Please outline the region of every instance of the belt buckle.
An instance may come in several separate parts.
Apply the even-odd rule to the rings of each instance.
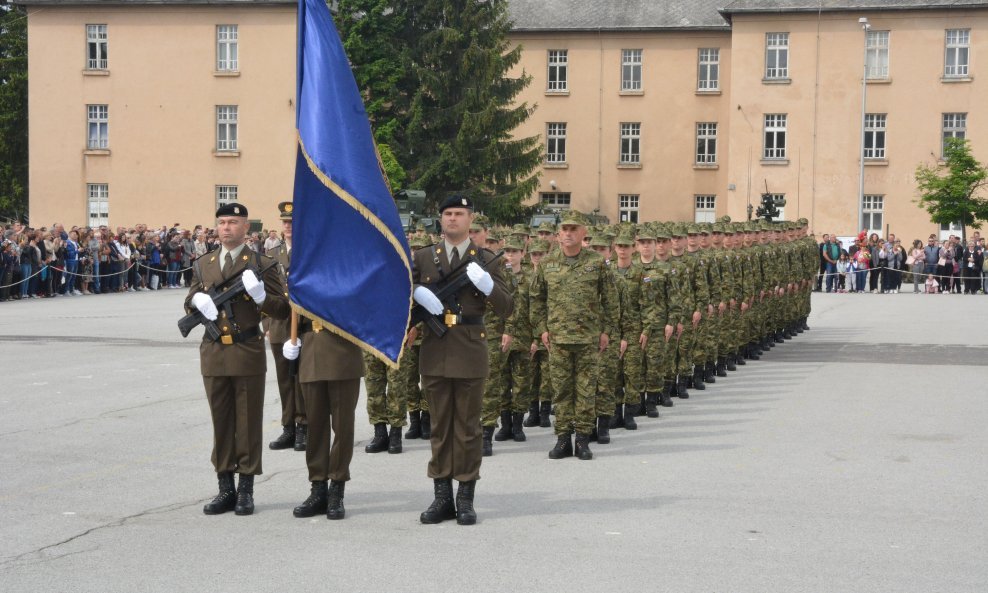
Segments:
[[[459,315],[456,314],[446,313],[444,317],[444,323],[447,327],[451,327],[457,325],[459,321]]]
[[[221,343],[225,345],[231,345],[234,343],[232,335],[222,335],[221,338]]]

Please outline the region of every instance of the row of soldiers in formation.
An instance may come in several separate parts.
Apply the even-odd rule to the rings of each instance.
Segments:
[[[757,360],[763,351],[807,329],[813,278],[818,264],[817,244],[807,233],[807,222],[732,222],[726,217],[715,223],[648,223],[589,228],[578,257],[566,257],[557,246],[557,228],[545,222],[532,234],[524,224],[503,231],[491,230],[479,214],[469,229],[472,243],[504,254],[502,274],[514,297],[514,312],[505,320],[489,312],[485,323],[490,365],[482,406],[483,455],[492,455],[494,441],[526,441],[524,427],[551,427],[550,413],[557,413],[555,428],[558,441],[549,456],[556,459],[574,454],[569,435],[577,433],[576,454],[582,459],[592,459],[588,441],[609,442],[611,428],[637,429],[637,416],[659,417],[659,407],[672,407],[674,397],[688,399],[690,389],[701,390],[748,360]],[[375,433],[365,449],[368,453],[402,451],[402,428],[406,439],[430,438],[429,408],[420,386],[418,357],[421,334],[413,327],[398,368],[389,370],[375,358],[365,355],[367,412]],[[549,361],[557,347],[563,357],[569,345],[595,343],[602,333],[609,338],[591,356],[575,359],[575,369],[554,373]],[[285,431],[270,447],[305,449],[304,409],[294,411],[298,429],[286,409]],[[433,239],[419,229],[408,237],[413,250],[431,247]],[[553,408],[553,393],[576,398],[565,410]],[[586,217],[571,211],[559,225],[587,224]],[[551,332],[552,344],[541,338]]]

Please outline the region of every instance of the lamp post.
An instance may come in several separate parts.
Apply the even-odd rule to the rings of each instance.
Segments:
[[[859,202],[858,206],[859,214],[859,226],[864,224],[862,211],[864,200],[865,158],[864,152],[865,148],[866,128],[866,109],[868,66],[867,52],[868,48],[868,33],[871,27],[867,17],[860,17],[858,21],[864,32],[864,41],[862,85],[861,122],[861,134],[859,152]]]

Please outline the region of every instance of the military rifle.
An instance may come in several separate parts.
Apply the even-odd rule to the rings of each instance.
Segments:
[[[444,306],[448,306],[447,299],[454,295],[471,282],[465,271],[466,267],[472,262],[477,263],[484,271],[492,263],[498,260],[505,253],[501,251],[486,263],[479,261],[473,256],[468,257],[442,281],[429,285],[430,289],[435,286],[434,293]],[[424,322],[438,337],[442,338],[448,330],[447,326],[439,320],[440,316],[432,314],[416,302],[411,311],[410,327],[414,327],[419,323]]]
[[[249,269],[254,272],[259,281],[263,283],[263,275],[271,268],[279,264],[275,261],[258,271],[249,265],[235,275],[214,286],[207,294],[212,299],[218,310],[222,308],[226,313],[227,318],[232,318],[232,302],[246,292],[242,280],[242,274]],[[220,339],[221,333],[215,322],[206,318],[198,309],[193,307],[192,312],[184,316],[178,322],[178,326],[183,337],[187,337],[192,330],[200,324],[204,326],[206,334],[212,342]]]

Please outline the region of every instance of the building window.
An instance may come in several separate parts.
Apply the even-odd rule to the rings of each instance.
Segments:
[[[622,72],[621,91],[642,91],[642,56],[643,50],[639,49],[622,49]]]
[[[789,77],[788,65],[789,33],[766,33],[766,79],[785,79]]]
[[[567,123],[547,123],[547,130],[546,163],[566,163],[566,137]]]
[[[567,80],[568,78],[568,50],[548,50],[548,83],[547,90],[551,92],[562,92],[568,90]]]
[[[786,140],[787,118],[787,114],[766,114],[764,117],[764,138],[763,159],[786,159]]]
[[[621,136],[620,153],[620,163],[625,164],[636,164],[640,163],[640,143],[641,123],[620,123]]]
[[[865,159],[886,159],[886,114],[866,114],[865,119],[865,126],[863,154]]]
[[[711,122],[702,122],[696,124],[696,145],[695,164],[715,164],[717,161],[717,123]]]
[[[883,215],[884,195],[864,195],[862,202],[862,228],[881,233],[883,226]]]
[[[217,71],[238,71],[238,25],[218,25],[216,29],[217,39]]]
[[[108,184],[87,184],[89,222],[89,226],[94,228],[108,224]]]
[[[967,113],[944,113],[942,121],[942,138],[941,155],[945,153],[947,138],[955,138],[966,139],[966,125]]]
[[[623,222],[639,223],[639,195],[636,194],[632,195],[623,194],[619,196],[619,220]]]
[[[868,31],[866,39],[866,60],[867,78],[870,80],[876,80],[887,79],[889,76],[889,49],[890,31]]]
[[[710,91],[719,89],[719,48],[699,48],[698,69],[698,90]]]
[[[217,117],[217,151],[234,151],[238,150],[238,144],[237,140],[238,136],[238,106],[232,105],[220,105],[216,107]]]
[[[104,24],[100,25],[86,25],[87,39],[87,63],[86,68],[90,70],[106,70],[108,66],[107,43],[107,25]]]
[[[712,223],[716,221],[716,195],[697,195],[695,198],[695,222],[700,223]]]
[[[88,135],[87,148],[93,150],[104,149],[108,149],[108,105],[87,105]]]
[[[964,29],[947,29],[946,34],[945,63],[944,77],[967,77],[969,73],[970,30]]]
[[[571,198],[571,194],[568,192],[542,192],[540,195],[540,201],[543,206],[551,208],[566,209],[570,208]]]
[[[238,197],[238,186],[234,185],[216,185],[215,200],[217,209],[222,206],[231,203],[236,202]]]

